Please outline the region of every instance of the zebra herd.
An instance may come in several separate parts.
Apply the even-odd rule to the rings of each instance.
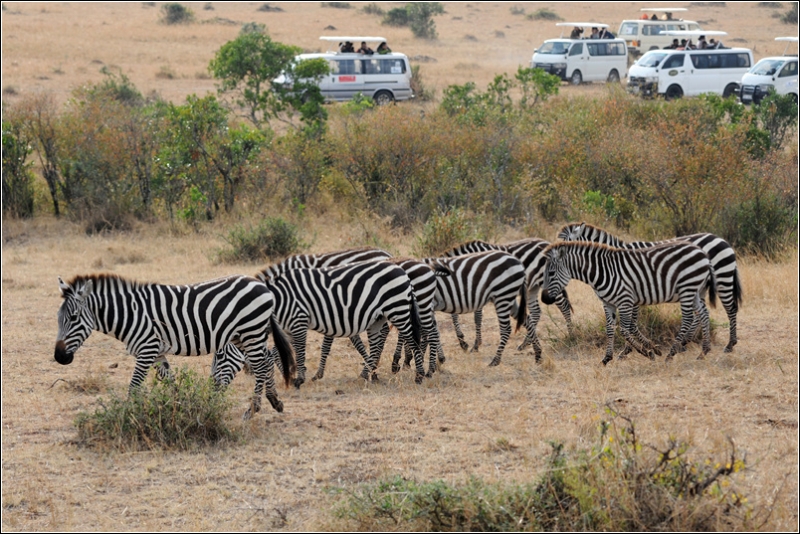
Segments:
[[[724,351],[730,352],[736,343],[736,315],[743,296],[733,248],[722,239],[711,234],[697,234],[660,242],[625,242],[599,228],[581,222],[563,226],[554,244],[534,237],[500,245],[479,241],[464,243],[435,259],[394,258],[384,250],[369,247],[312,255],[296,255],[262,270],[255,276],[231,276],[197,284],[175,286],[140,283],[107,274],[77,276],[67,283],[58,278],[63,301],[59,311],[55,361],[66,366],[93,329],[122,340],[136,360],[130,390],[138,388],[154,364],[160,379],[172,377],[166,354],[187,355],[213,354],[212,375],[217,384],[224,387],[247,364],[255,377],[255,390],[245,418],[260,410],[262,392],[277,412],[284,410],[273,381],[276,366],[287,383],[299,388],[306,381],[306,334],[311,329],[324,335],[320,365],[312,380],[322,379],[333,338],[348,337],[365,362],[360,377],[377,381],[376,369],[391,326],[398,330],[398,343],[393,355],[392,372],[398,372],[404,350],[407,366],[413,358],[417,384],[433,374],[445,359],[434,312],[450,313],[462,349],[469,349],[458,323],[458,315],[474,312],[476,328],[475,352],[481,344],[482,308],[491,302],[495,307],[502,337],[490,366],[498,366],[511,333],[511,317],[528,331],[519,351],[531,344],[536,362],[540,361],[542,349],[535,331],[541,314],[538,292],[544,304],[557,304],[572,332],[572,308],[564,287],[573,278],[589,284],[603,304],[606,318],[607,348],[602,364],[611,362],[617,317],[627,344],[623,355],[634,349],[652,359],[661,352],[637,328],[639,306],[679,301],[682,315],[681,328],[666,359],[670,360],[701,327],[703,335],[701,358],[710,351],[710,322],[705,296],[713,306],[718,293],[730,321],[730,340]],[[369,353],[358,335],[368,333]],[[424,353],[430,351],[427,374],[424,368]],[[271,334],[274,347],[266,346]]]

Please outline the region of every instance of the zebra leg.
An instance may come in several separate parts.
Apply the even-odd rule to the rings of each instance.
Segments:
[[[476,333],[476,338],[473,346],[470,352],[479,352],[479,348],[482,344],[481,328],[482,318],[482,308],[474,312],[475,327]]]
[[[469,346],[465,339],[465,337],[461,329],[458,314],[451,314],[451,316],[456,334],[458,340],[461,348],[465,351],[469,349]]]
[[[569,336],[573,336],[574,332],[574,328],[572,318],[572,307],[567,295],[566,289],[556,297],[556,304],[560,310],[566,322]],[[531,299],[529,295],[529,302]]]
[[[699,306],[696,305],[696,299],[699,299],[699,294],[696,294],[690,298],[681,297],[680,306],[681,304],[681,327],[679,332],[665,361],[671,361],[676,353],[679,352],[686,338],[689,334],[695,320],[694,317],[695,311]]]
[[[614,339],[616,326],[616,319],[617,311],[615,307],[603,301],[603,305],[606,319],[606,329],[607,343],[605,355],[602,361],[603,365],[607,365],[613,358]]]
[[[375,371],[379,362],[380,356],[384,346],[389,331],[388,324],[385,319],[374,323],[367,329],[370,351],[368,356],[365,360],[365,365],[360,375],[363,379],[375,382],[379,381],[377,374]]]
[[[375,369],[379,364],[381,355],[387,339],[391,328],[388,321],[384,321],[380,333],[381,336],[379,341],[380,345],[380,349],[377,354],[377,358],[375,361]],[[366,354],[366,350],[362,355],[362,357]],[[371,341],[369,345],[372,345]],[[363,343],[362,346],[363,349]]]
[[[401,357],[403,352],[404,345],[403,340],[398,338],[397,344],[394,351],[392,364],[391,369],[392,373],[398,373],[401,367],[399,363]],[[405,361],[406,365],[408,365],[408,361]]]
[[[696,313],[699,317],[699,321],[703,330],[702,352],[698,359],[704,359],[705,355],[710,351],[711,347],[710,338],[710,319],[708,309],[698,295],[696,303]]]
[[[327,359],[328,355],[329,356],[333,340],[333,336],[325,336],[322,344],[320,361],[318,369],[315,375],[312,378],[312,382],[323,378]],[[354,336],[358,339],[358,343],[361,344],[361,349],[359,352],[364,349],[363,345],[358,337]],[[357,349],[359,348],[353,340],[353,344]]]
[[[500,329],[501,338],[496,353],[496,354],[488,366],[496,366],[500,364],[503,351],[507,342],[510,337],[512,328],[511,329],[510,312],[512,306],[511,302],[504,302],[499,304],[495,303],[495,307]]]
[[[292,344],[295,351],[296,359],[296,367],[297,373],[294,382],[295,389],[299,389],[305,381],[306,368],[305,363],[305,353],[307,338],[308,325],[305,323],[303,324],[294,325],[290,330],[290,334],[292,339]]]
[[[252,354],[244,357],[248,359],[253,373],[255,377],[255,382],[254,393],[252,397],[250,406],[243,416],[243,420],[249,420],[254,414],[259,412],[261,408],[261,396],[268,381],[267,377],[274,373],[274,364],[270,361],[268,362],[265,351],[261,351],[261,354]],[[272,401],[278,398],[273,399],[269,399],[275,409],[280,412],[283,410],[282,402],[278,401],[278,406]]]
[[[153,365],[157,358],[162,357],[160,343],[155,342],[138,348],[135,358],[135,366],[132,378],[129,387],[129,395],[134,391],[138,389],[145,380],[148,372]]]
[[[642,334],[638,326],[638,322],[640,307],[634,306],[631,312],[631,329],[630,333],[635,336],[639,344],[647,350],[658,356],[661,356],[661,351],[653,342]],[[623,354],[626,355],[632,351],[632,348],[630,344],[626,344]]]
[[[434,321],[432,326],[427,335],[427,340],[430,352],[429,361],[429,368],[426,374],[427,377],[431,377],[441,363],[444,363],[445,359],[441,345],[440,337],[436,323]],[[437,362],[437,357],[438,355],[439,365]],[[423,350],[423,357],[424,355],[424,348]]]
[[[628,306],[619,309],[620,328],[627,342],[642,354],[652,360],[654,360],[653,351],[647,347],[652,347],[652,343],[641,335],[633,321],[633,311],[636,307],[634,306],[630,308]],[[644,340],[644,343],[640,342],[640,338]]]
[[[541,315],[541,311],[537,295],[538,290],[534,289],[528,293],[528,316],[526,319],[526,335],[524,341],[516,350],[523,350],[529,344],[533,345],[535,360],[538,364],[540,362],[542,349],[536,331]]]

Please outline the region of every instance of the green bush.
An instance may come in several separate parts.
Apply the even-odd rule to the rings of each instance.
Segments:
[[[231,248],[218,252],[218,260],[224,263],[247,262],[263,262],[267,260],[276,260],[299,252],[305,246],[298,236],[299,231],[296,226],[279,217],[277,218],[267,218],[255,227],[238,226],[231,230],[225,238]]]
[[[787,24],[798,24],[798,2],[794,1],[795,2],[791,2],[791,7],[786,13],[781,16],[781,21]]]
[[[30,140],[26,134],[23,122],[17,119],[13,120],[8,120],[4,118],[2,122],[2,207],[3,213],[20,218],[28,218],[33,216],[34,208],[34,195],[33,182],[34,178],[31,168],[33,164],[27,160],[32,151]]]
[[[443,481],[419,482],[399,477],[359,486],[334,507],[335,516],[348,521],[355,530],[446,531],[482,532],[509,531],[691,531],[747,530],[757,526],[760,516],[734,486],[735,478],[747,465],[732,443],[725,458],[692,458],[690,444],[670,437],[662,447],[645,446],[639,440],[633,422],[608,408],[610,417],[599,425],[596,445],[589,449],[567,453],[561,443],[551,443],[552,451],[542,476],[535,482],[524,484],[487,483],[475,477],[460,485],[451,485]]]
[[[167,3],[162,6],[162,17],[161,21],[165,24],[171,25],[178,24],[185,24],[193,22],[194,18],[194,14],[192,10],[179,3]]]
[[[403,27],[408,26],[416,37],[427,39],[436,39],[437,35],[434,23],[432,19],[433,15],[444,14],[444,8],[440,2],[411,2],[402,7],[394,8],[389,11],[384,17],[381,24]]]
[[[438,256],[459,244],[474,239],[488,239],[491,232],[484,217],[474,215],[458,208],[433,213],[424,226],[422,233],[416,240],[413,247],[413,252],[417,257]]]
[[[361,8],[365,14],[382,16],[385,15],[385,12],[377,3],[373,2]]]
[[[92,413],[80,412],[75,420],[79,444],[100,448],[108,448],[123,451],[157,449],[177,449],[184,450],[221,441],[237,439],[237,435],[226,423],[232,404],[226,390],[215,387],[212,379],[201,377],[195,372],[185,367],[179,370],[173,380],[158,382],[154,380],[152,388],[148,390],[144,385],[125,398],[114,395],[107,399],[100,399],[98,408]]]

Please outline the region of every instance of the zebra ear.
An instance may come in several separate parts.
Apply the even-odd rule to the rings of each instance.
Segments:
[[[586,227],[586,223],[585,222],[581,222],[577,229],[577,235],[583,235],[584,232]]]
[[[73,292],[73,287],[68,284],[65,283],[60,276],[58,278],[59,286],[61,293],[62,297],[66,297]]]
[[[93,288],[93,279],[89,279],[85,281],[83,286],[78,289],[77,293],[80,298],[84,299],[92,292]]]

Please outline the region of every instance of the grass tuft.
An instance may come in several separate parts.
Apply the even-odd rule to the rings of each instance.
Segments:
[[[524,484],[487,483],[474,476],[462,485],[451,485],[444,481],[420,482],[399,477],[359,486],[334,508],[335,515],[359,530],[452,531],[639,531],[679,530],[683,531],[746,530],[757,527],[763,513],[756,513],[745,497],[735,489],[734,476],[747,467],[732,441],[724,458],[692,459],[689,444],[670,437],[664,446],[656,447],[639,442],[633,421],[607,407],[608,418],[600,423],[596,437],[597,444],[589,449],[567,452],[561,443],[551,443],[552,451],[543,475],[535,482]]]
[[[226,390],[217,390],[211,378],[201,377],[195,372],[187,368],[181,368],[172,381],[155,382],[149,391],[144,386],[125,398],[113,394],[107,400],[99,399],[100,406],[92,413],[80,412],[74,421],[78,432],[78,441],[81,445],[123,451],[135,450],[174,449],[185,450],[193,448],[200,444],[209,444],[236,438],[236,434],[225,422],[232,406]]]

